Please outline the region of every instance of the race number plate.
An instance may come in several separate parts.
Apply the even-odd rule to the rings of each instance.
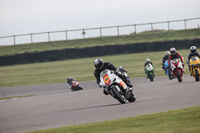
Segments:
[[[104,82],[107,86],[108,85],[112,82],[111,81],[109,77],[108,74],[105,74],[103,77]]]
[[[119,84],[120,84],[124,89],[126,85],[122,80]]]

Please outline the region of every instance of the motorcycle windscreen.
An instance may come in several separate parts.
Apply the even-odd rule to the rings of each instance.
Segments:
[[[198,57],[195,56],[191,58],[190,61],[190,65],[192,66],[196,66],[200,65],[200,62]]]
[[[153,70],[153,66],[149,63],[146,65],[146,69],[149,71],[152,71]]]
[[[175,65],[178,65],[179,60],[177,59],[175,59],[171,62]]]
[[[193,57],[189,60],[193,61],[197,61],[199,59],[197,57]]]

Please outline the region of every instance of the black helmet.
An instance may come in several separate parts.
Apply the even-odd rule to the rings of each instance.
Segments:
[[[174,47],[170,49],[171,56],[172,54],[173,56],[176,52],[176,49]]]
[[[196,52],[196,47],[195,46],[191,46],[190,49],[192,53]]]
[[[98,58],[94,60],[94,65],[96,69],[101,69],[104,63],[102,59],[100,58]]]

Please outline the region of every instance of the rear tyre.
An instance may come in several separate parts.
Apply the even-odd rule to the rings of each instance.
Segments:
[[[195,77],[196,77],[195,79],[198,83],[199,79],[199,74],[198,69],[195,69]]]
[[[79,85],[79,90],[83,90],[84,89],[80,86]]]
[[[177,78],[179,82],[183,82],[182,81],[181,75],[179,70],[177,70]]]
[[[121,104],[125,104],[126,102],[126,100],[123,94],[123,92],[119,92],[113,85],[110,89],[111,93],[115,96],[113,97],[116,98]]]

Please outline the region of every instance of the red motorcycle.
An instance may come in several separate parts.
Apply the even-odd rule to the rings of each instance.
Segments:
[[[177,59],[173,59],[171,62],[170,67],[171,65],[171,70],[176,78],[177,78],[179,82],[182,82],[183,79],[182,79],[184,71],[183,68],[183,64]]]
[[[77,80],[73,80],[70,84],[66,83],[69,88],[73,91],[77,91],[82,90],[84,89],[82,88]]]

